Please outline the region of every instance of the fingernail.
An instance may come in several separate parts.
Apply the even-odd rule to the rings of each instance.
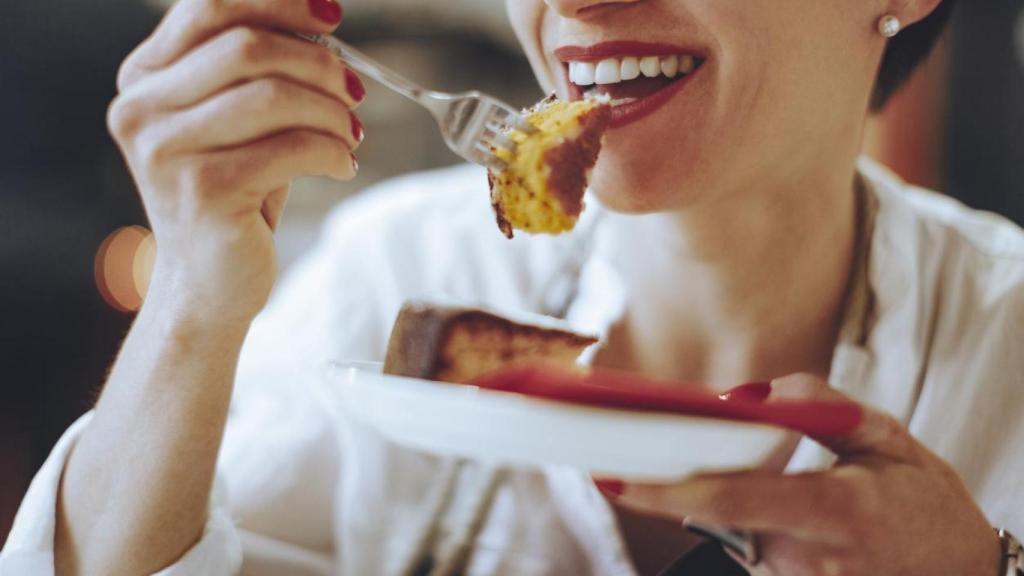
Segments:
[[[334,0],[308,0],[310,9],[314,16],[318,19],[329,24],[335,25],[341,22],[342,16],[342,7]]]
[[[757,403],[762,403],[768,398],[772,391],[771,383],[766,382],[756,382],[742,385],[729,390],[719,396],[722,400]]]
[[[350,112],[350,119],[351,123],[352,135],[356,142],[360,142],[363,140],[364,136],[363,124],[360,120],[354,113]]]
[[[595,479],[594,482],[595,486],[603,493],[608,496],[615,498],[621,496],[625,490],[625,485],[622,481],[611,479],[600,479],[602,480]]]
[[[359,164],[357,159],[354,153],[351,157],[354,172],[358,172],[359,170]]]
[[[346,89],[353,100],[358,103],[362,101],[365,96],[366,92],[365,86],[358,76],[352,71],[346,68],[344,73],[345,75]]]

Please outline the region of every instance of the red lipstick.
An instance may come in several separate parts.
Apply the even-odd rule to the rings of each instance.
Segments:
[[[587,46],[562,46],[553,51],[556,58],[563,63],[571,61],[588,62],[597,62],[606,58],[633,56],[641,57],[650,56],[691,55],[697,58],[704,59],[703,52],[693,47],[688,47],[663,43],[654,43],[634,41],[610,41]]]

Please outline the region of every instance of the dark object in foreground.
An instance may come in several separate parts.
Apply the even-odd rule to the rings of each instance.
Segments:
[[[707,542],[699,546],[678,559],[662,571],[658,576],[748,576],[748,572],[728,556],[721,546],[713,542]]]

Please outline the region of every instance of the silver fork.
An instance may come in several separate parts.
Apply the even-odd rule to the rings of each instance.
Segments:
[[[451,150],[466,160],[493,169],[500,170],[506,167],[505,162],[494,154],[492,147],[499,147],[515,152],[515,143],[505,134],[511,127],[529,134],[536,130],[518,111],[494,97],[475,91],[453,94],[425,89],[401,75],[385,67],[334,36],[298,34],[303,38],[326,48],[352,68],[423,106],[433,115],[439,126],[443,139]]]

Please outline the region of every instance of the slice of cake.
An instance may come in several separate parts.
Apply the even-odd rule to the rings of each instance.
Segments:
[[[575,368],[577,359],[584,349],[597,342],[596,338],[575,333],[565,328],[555,319],[537,315],[513,320],[476,308],[414,302],[403,306],[392,329],[384,369],[386,374],[457,383],[467,383],[480,376],[510,365],[543,362],[570,369]]]
[[[538,130],[529,134],[513,129],[507,134],[516,145],[515,153],[499,147],[493,150],[506,164],[505,170],[489,172],[491,199],[501,231],[509,238],[513,238],[513,228],[533,233],[561,233],[572,229],[583,209],[583,196],[587,186],[590,172],[596,163],[603,137],[611,119],[611,107],[607,100],[592,98],[574,102],[560,101],[551,96],[527,112],[527,121]]]

